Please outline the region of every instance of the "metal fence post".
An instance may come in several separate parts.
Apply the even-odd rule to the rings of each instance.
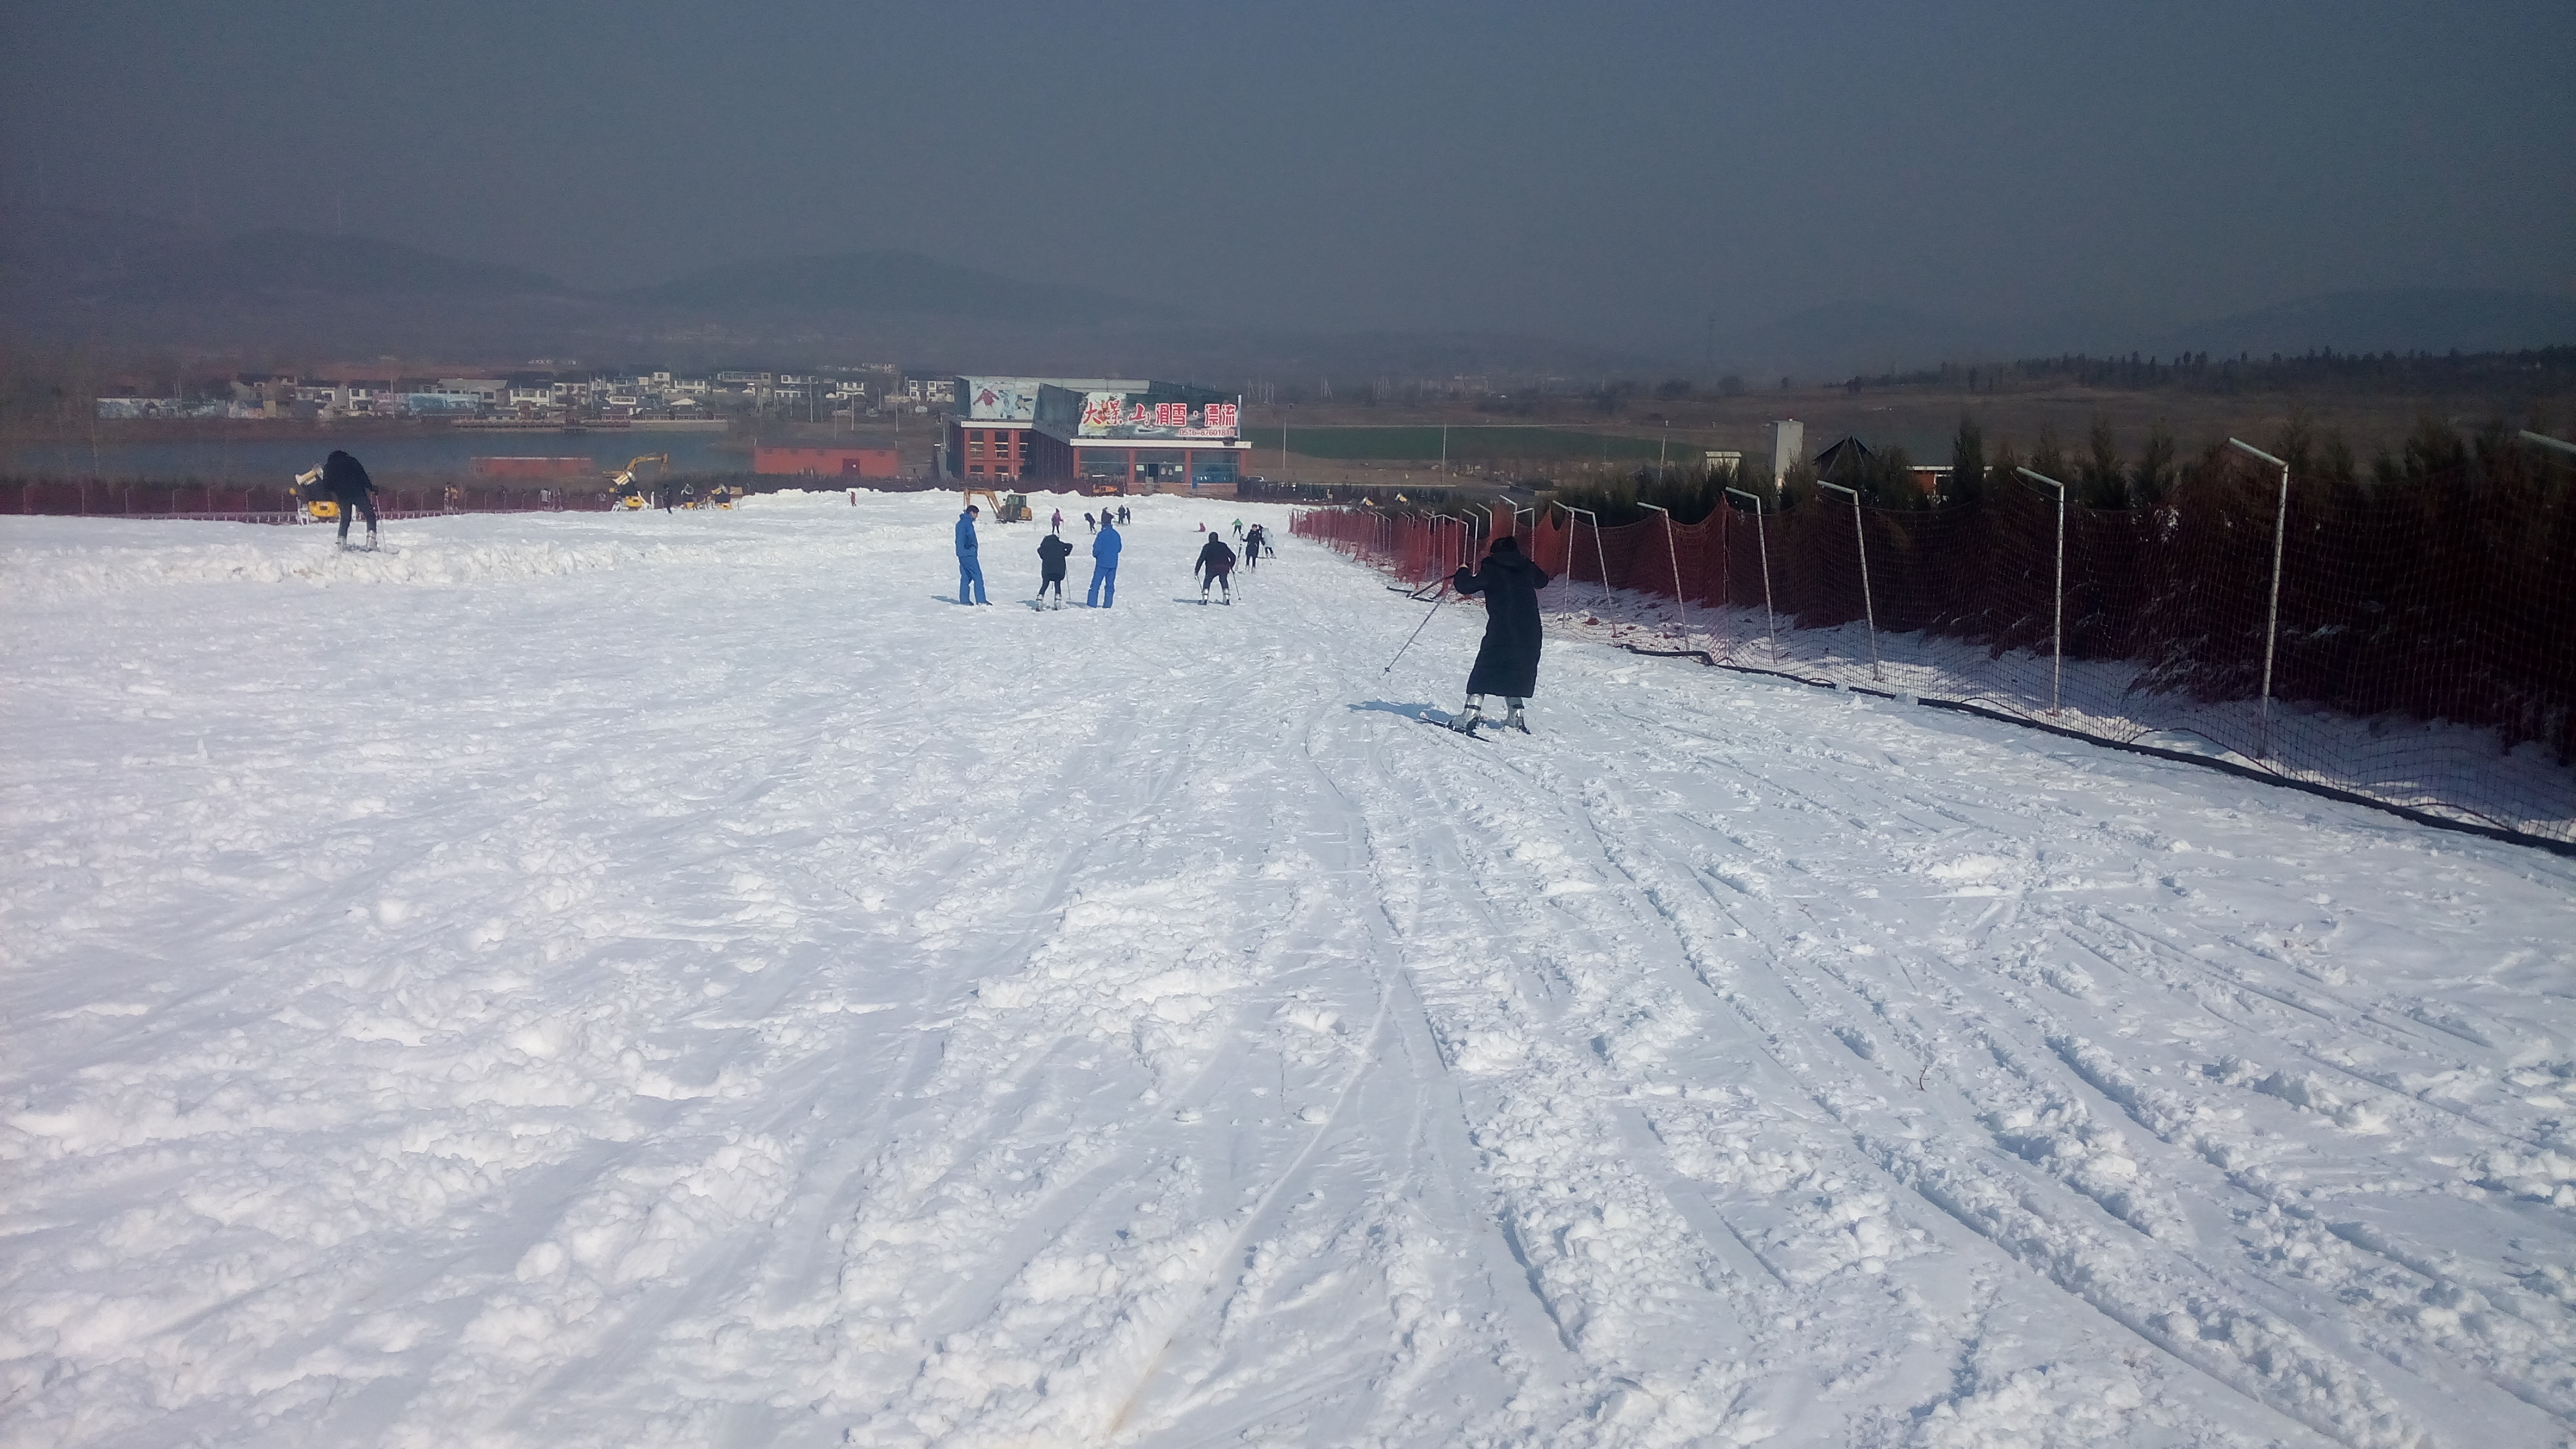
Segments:
[[[1875,639],[1874,605],[1867,566],[1865,537],[1859,493],[1854,489],[1819,480],[1817,486],[1850,496],[1854,510],[1856,544],[1859,551],[1859,566],[1864,595],[1865,614],[1872,665],[1873,681],[1884,681]]]
[[[1683,640],[1687,642],[1688,626],[1687,603],[1678,569],[1677,554],[1673,533],[1674,522],[1670,509],[1640,501],[1639,506],[1652,510],[1663,516],[1667,541],[1668,560],[1675,589],[1677,608],[1681,615]]]
[[[2290,477],[2289,464],[2231,436],[2230,446],[2279,468],[2280,476],[2261,688],[2261,759],[2271,756],[2272,713],[2272,695],[2286,526],[2286,508]]]
[[[2015,471],[2026,477],[2055,489],[2057,500],[2055,584],[2052,633],[2053,651],[2051,717],[2059,715],[2062,686],[2062,644],[2065,530],[2066,524],[2067,488],[2065,484],[2021,466]]]
[[[1601,595],[1598,607],[1606,614],[1610,598],[1610,590],[1607,579],[1606,558],[1601,541],[1601,531],[1596,512],[1591,510],[1579,509],[1559,503],[1571,515],[1579,515],[1589,520],[1594,532],[1596,547],[1596,562],[1599,573]],[[1572,549],[1569,544],[1569,572]]]
[[[1756,517],[1757,551],[1762,573],[1766,615],[1766,635],[1769,641],[1774,664],[1781,662],[1781,653],[1778,643],[1771,582],[1767,561],[1767,547],[1763,527],[1763,502],[1756,494],[1728,486],[1724,491],[1728,494],[1743,499],[1752,505]]]

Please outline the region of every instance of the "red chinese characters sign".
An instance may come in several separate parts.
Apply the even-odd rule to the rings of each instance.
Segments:
[[[1132,394],[1109,392],[1086,393],[1077,435],[1086,438],[1186,439],[1232,439],[1239,429],[1239,405],[1228,402],[1200,404],[1150,401]]]

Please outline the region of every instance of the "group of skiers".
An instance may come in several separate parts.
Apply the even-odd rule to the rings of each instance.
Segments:
[[[1471,735],[1481,720],[1486,696],[1502,695],[1507,712],[1502,724],[1528,733],[1523,701],[1533,692],[1542,639],[1537,594],[1551,578],[1507,536],[1494,540],[1479,570],[1462,565],[1448,582],[1460,596],[1485,596],[1487,624],[1467,685],[1465,705],[1448,727]],[[345,549],[353,516],[366,518],[368,550],[377,548],[378,516],[372,497],[378,490],[361,464],[346,451],[334,450],[325,461],[317,486],[339,505],[338,544]],[[1092,576],[1086,594],[1087,607],[1114,607],[1116,574],[1124,541],[1117,525],[1131,521],[1129,508],[1104,506],[1098,515],[1083,514],[1094,533]],[[955,542],[960,571],[959,604],[988,604],[976,528],[981,508],[969,504],[956,520]],[[1239,558],[1222,535],[1201,525],[1208,536],[1193,567],[1203,607],[1214,589],[1231,605],[1231,574]],[[1071,543],[1062,536],[1063,512],[1057,509],[1050,531],[1037,545],[1041,565],[1040,604],[1060,610]],[[1239,517],[1232,523],[1233,536],[1244,545],[1240,561],[1249,572],[1271,548],[1263,524],[1245,525]]]
[[[1130,521],[1130,511],[1124,504],[1113,511],[1105,507],[1098,515],[1084,514],[1084,521],[1093,528],[1093,573],[1086,595],[1086,607],[1114,607],[1116,573],[1124,542],[1117,525]],[[989,605],[989,599],[980,562],[980,545],[976,527],[980,519],[980,505],[968,504],[955,521],[955,550],[960,571],[959,605]],[[1063,513],[1055,510],[1051,529],[1036,545],[1042,571],[1037,601],[1041,607],[1062,609],[1067,563],[1073,547],[1062,535]],[[1201,605],[1208,603],[1210,589],[1218,590],[1225,604],[1231,605],[1231,574],[1239,558],[1222,537],[1200,525],[1209,536],[1194,566],[1194,577],[1201,579]],[[1248,533],[1239,519],[1235,523],[1236,536],[1244,542],[1242,561],[1249,570],[1262,554],[1274,551],[1261,524],[1252,525]]]
[[[1501,724],[1528,733],[1523,705],[1533,691],[1543,635],[1536,594],[1550,583],[1550,575],[1522,553],[1514,537],[1494,539],[1480,567],[1459,566],[1448,583],[1462,597],[1484,596],[1488,608],[1485,632],[1467,684],[1465,704],[1447,727],[1471,735],[1482,721],[1487,696],[1501,695],[1506,712]],[[1212,589],[1229,607],[1232,601],[1231,574],[1239,560],[1249,571],[1270,547],[1263,525],[1236,520],[1232,532],[1243,545],[1241,559],[1222,534],[1199,525],[1207,537],[1194,564],[1202,607],[1209,603]],[[1116,526],[1128,512],[1121,506],[1115,519],[1103,511],[1092,548],[1094,571],[1085,602],[1092,607],[1113,607],[1117,565],[1124,541]],[[970,503],[956,520],[956,549],[961,575],[958,603],[987,604],[976,527],[981,509]],[[1040,607],[1063,608],[1065,569],[1073,546],[1061,536],[1062,512],[1056,511],[1054,527],[1036,545],[1041,564]]]

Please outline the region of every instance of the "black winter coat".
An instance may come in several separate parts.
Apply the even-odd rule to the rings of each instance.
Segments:
[[[1071,544],[1059,536],[1051,533],[1038,544],[1037,549],[1042,561],[1042,580],[1060,580],[1066,576],[1066,560],[1072,550]]]
[[[1480,573],[1461,567],[1452,578],[1453,587],[1462,595],[1484,594],[1488,612],[1486,630],[1465,690],[1470,694],[1496,694],[1520,699],[1532,695],[1541,648],[1541,625],[1536,592],[1550,583],[1550,576],[1516,549],[1488,553]]]
[[[1236,554],[1221,540],[1212,534],[1195,563],[1194,573],[1202,573],[1210,580],[1229,574],[1236,561]]]
[[[322,487],[336,499],[353,502],[377,490],[360,462],[347,452],[335,450],[325,460],[321,481]]]

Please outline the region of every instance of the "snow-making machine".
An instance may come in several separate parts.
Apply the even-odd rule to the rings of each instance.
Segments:
[[[322,485],[323,467],[317,466],[295,476],[294,485],[295,513],[299,520],[334,521],[340,516],[340,504]]]

